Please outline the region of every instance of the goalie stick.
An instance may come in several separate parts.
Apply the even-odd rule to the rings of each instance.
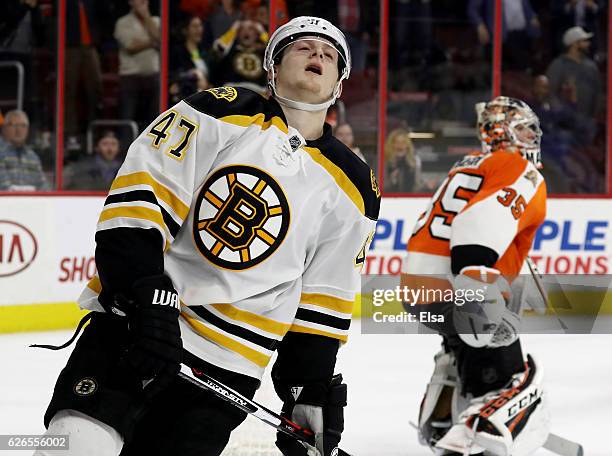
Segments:
[[[304,428],[282,416],[247,398],[197,369],[192,369],[197,373],[198,377],[195,376],[191,368],[185,364],[181,364],[181,370],[178,376],[200,388],[208,390],[223,400],[229,403],[289,436],[299,441],[305,442],[314,447],[315,445],[315,438],[314,434],[311,430]],[[349,454],[338,448],[337,456],[350,456]]]
[[[543,447],[548,450],[561,456],[583,456],[584,452],[583,447],[579,444],[575,442],[571,441],[552,433],[549,433],[548,437]]]
[[[561,456],[584,456],[583,447],[579,444],[561,437],[550,432],[547,440],[544,445],[546,449]],[[567,329],[567,326],[562,322],[553,306],[549,301],[541,276],[534,261],[530,257],[526,257],[526,261],[531,274],[535,282],[536,286],[544,301],[547,307],[550,308],[557,317],[563,329]]]
[[[550,309],[555,315],[563,330],[567,330],[568,329],[564,322],[562,321],[553,305],[549,302],[547,294],[542,281],[542,276],[539,271],[534,261],[527,255],[526,260],[525,260],[539,292],[542,297],[546,307]]]

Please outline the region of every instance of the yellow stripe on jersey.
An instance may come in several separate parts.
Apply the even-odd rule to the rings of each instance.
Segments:
[[[140,219],[150,221],[158,225],[163,233],[168,231],[162,216],[160,212],[149,208],[137,206],[123,206],[121,207],[117,207],[105,208],[101,213],[98,221],[99,223],[116,218],[129,218]],[[164,252],[168,250],[170,244],[166,239],[164,248]]]
[[[253,116],[241,115],[230,115],[218,118],[220,121],[243,127],[248,127],[254,124],[260,126],[262,130],[266,130],[272,126],[276,127],[284,133],[288,134],[288,127],[279,116],[275,116],[265,122],[265,116],[262,112]]]
[[[111,191],[116,189],[128,187],[136,185],[148,185],[152,187],[156,197],[163,201],[172,208],[175,213],[184,221],[186,219],[189,212],[189,207],[169,189],[153,178],[149,172],[138,172],[120,176],[115,179],[111,187]]]
[[[296,324],[294,324],[290,327],[290,331],[293,332],[312,334],[319,335],[332,338],[337,339],[345,343],[348,339],[348,335],[340,335],[333,333],[317,329],[307,327]]]
[[[311,147],[304,147],[304,148],[314,161],[323,167],[334,179],[339,187],[346,193],[349,198],[355,205],[361,213],[365,215],[365,206],[363,198],[360,192],[348,176],[344,172],[341,168],[336,165],[321,153],[319,149]]]
[[[98,276],[94,276],[88,283],[87,286],[88,288],[98,294],[102,292],[102,286],[100,280]]]
[[[310,293],[302,293],[300,297],[300,303],[309,304],[329,309],[341,313],[352,314],[354,303],[353,301],[344,300],[336,297],[327,295]]]
[[[266,367],[272,357],[259,352],[245,345],[238,342],[231,338],[211,329],[200,322],[196,319],[183,312],[181,314],[194,330],[199,334],[217,344],[239,354],[260,367]]]
[[[150,208],[138,206],[123,206],[119,207],[111,207],[103,209],[99,218],[99,222],[103,222],[115,218],[131,218],[147,220],[159,225],[162,230],[166,229],[166,225],[160,212]]]
[[[240,309],[230,304],[213,304],[212,307],[229,318],[237,321],[246,323],[252,326],[273,334],[284,336],[289,329],[290,325],[253,313]]]

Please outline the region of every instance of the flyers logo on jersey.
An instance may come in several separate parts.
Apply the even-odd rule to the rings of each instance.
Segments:
[[[230,165],[215,171],[205,183],[196,200],[193,233],[197,248],[208,261],[221,268],[233,270],[242,270],[250,268],[262,262],[271,256],[285,239],[290,223],[290,208],[283,190],[274,178],[261,169],[244,165]]]
[[[216,88],[212,88],[205,91],[212,94],[215,98],[220,99],[224,99],[230,102],[236,99],[237,95],[236,89],[232,87],[218,87]]]
[[[536,171],[532,170],[529,170],[524,176],[527,180],[531,182],[535,189],[536,186],[537,187],[538,180],[538,176]]]

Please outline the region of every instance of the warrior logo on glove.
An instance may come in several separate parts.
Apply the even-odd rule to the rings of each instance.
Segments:
[[[288,231],[290,220],[290,212],[287,199],[281,187],[269,174],[255,167],[243,165],[232,165],[221,168],[211,175],[199,193],[196,205],[193,233],[197,248],[207,260],[219,267],[232,270],[242,270],[250,268],[262,262],[271,256],[283,241]]]
[[[169,291],[156,289],[155,288],[152,304],[168,306],[175,308],[180,310],[180,305],[178,295],[177,293],[173,293]]]

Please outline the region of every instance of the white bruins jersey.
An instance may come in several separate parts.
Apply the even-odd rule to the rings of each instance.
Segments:
[[[327,124],[322,138],[307,142],[286,120],[278,103],[246,89],[223,87],[197,93],[160,115],[133,143],[111,188],[97,226],[97,231],[130,228],[159,230],[163,240],[165,273],[170,277],[182,300],[181,327],[184,347],[211,364],[260,379],[277,346],[288,331],[316,334],[346,341],[356,292],[360,290],[360,273],[379,212],[380,192],[371,169],[333,136]],[[97,299],[102,287],[97,277],[90,282],[78,301],[83,309],[104,310]]]

